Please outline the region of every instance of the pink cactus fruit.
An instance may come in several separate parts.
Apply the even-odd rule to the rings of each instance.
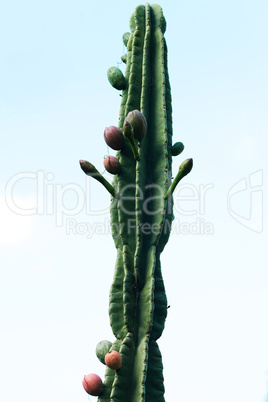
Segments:
[[[106,128],[104,132],[104,139],[108,146],[115,150],[119,150],[122,149],[125,140],[122,132],[118,127],[114,126],[110,126]]]
[[[102,381],[100,377],[96,374],[95,374],[92,373],[85,376],[82,381],[82,384],[86,392],[90,395],[94,396],[98,396],[102,394],[104,390],[104,386]]]
[[[120,353],[114,350],[111,350],[113,351],[107,353],[105,356],[105,363],[110,369],[117,370],[121,368],[122,364],[122,359]]]
[[[104,166],[107,171],[112,174],[117,174],[120,172],[121,168],[121,166],[117,158],[113,156],[107,156],[104,160]]]

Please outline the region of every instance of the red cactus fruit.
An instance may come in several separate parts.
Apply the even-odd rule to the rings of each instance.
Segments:
[[[145,116],[138,110],[134,110],[130,112],[129,112],[127,116],[126,117],[126,121],[132,125],[134,132],[134,136],[137,140],[141,141],[144,136],[145,136],[147,129],[147,122]]]
[[[110,369],[117,370],[121,368],[122,364],[122,360],[121,356],[117,351],[113,350],[114,351],[108,352],[105,356],[105,363]]]
[[[115,150],[119,150],[122,149],[125,140],[122,132],[118,127],[114,126],[110,126],[106,128],[104,132],[104,139],[108,146]]]
[[[92,374],[94,373],[86,375],[83,379],[82,384],[86,392],[90,395],[94,396],[98,396],[102,394],[104,390],[104,386],[102,381],[100,377],[96,374]]]
[[[113,156],[107,156],[104,160],[104,166],[107,171],[112,174],[117,174],[120,172],[121,168],[121,166],[117,158]]]

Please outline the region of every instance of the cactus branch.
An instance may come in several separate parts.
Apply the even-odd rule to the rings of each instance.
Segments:
[[[164,198],[166,200],[171,196],[174,191],[176,187],[183,177],[185,177],[191,170],[193,165],[193,161],[190,157],[190,159],[187,159],[180,165],[179,170],[176,176],[168,190],[165,195]]]
[[[94,165],[93,165],[89,162],[84,160],[80,160],[80,165],[81,169],[85,172],[86,175],[90,176],[100,182],[107,190],[112,196],[118,199],[119,199],[119,195],[116,192],[114,188],[101,174],[95,167]]]

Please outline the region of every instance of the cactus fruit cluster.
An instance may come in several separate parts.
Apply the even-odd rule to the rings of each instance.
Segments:
[[[97,345],[96,354],[100,361],[106,365],[105,379],[99,393],[98,401],[129,402],[142,402],[164,401],[164,387],[162,357],[157,342],[164,328],[168,308],[160,261],[160,256],[169,238],[173,216],[173,202],[172,193],[178,183],[192,169],[192,159],[186,159],[181,165],[177,175],[172,182],[172,157],[180,154],[185,146],[180,142],[172,144],[172,115],[171,94],[167,64],[167,48],[164,36],[166,24],[161,7],[155,4],[137,6],[130,20],[131,33],[123,34],[123,40],[128,52],[121,59],[126,63],[125,76],[116,66],[108,69],[108,78],[113,87],[122,92],[122,97],[118,127],[110,126],[104,130],[104,139],[111,148],[117,150],[116,157],[109,157],[105,164],[106,169],[115,176],[111,185],[90,162],[80,160],[80,165],[84,172],[102,183],[111,195],[111,228],[117,253],[114,277],[109,296],[109,312],[111,328],[116,338],[114,342],[102,341]],[[119,354],[120,365],[112,365],[107,362],[117,358]],[[112,351],[116,351],[111,360],[107,355]]]

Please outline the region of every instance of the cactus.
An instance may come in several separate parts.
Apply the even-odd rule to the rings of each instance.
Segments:
[[[116,70],[110,68],[108,74],[110,83],[116,88],[122,88],[122,97],[118,127],[125,135],[124,147],[116,153],[121,167],[119,174],[115,175],[111,185],[104,179],[93,165],[85,161],[79,161],[85,173],[99,180],[112,195],[110,212],[112,233],[117,251],[114,279],[110,290],[109,301],[110,324],[116,339],[110,348],[119,352],[122,358],[122,367],[118,370],[106,369],[104,385],[104,391],[98,400],[118,402],[164,401],[164,387],[162,357],[157,342],[164,328],[168,308],[160,262],[160,256],[169,238],[173,216],[173,202],[172,193],[178,183],[192,168],[192,159],[188,159],[181,164],[179,172],[172,184],[172,156],[180,153],[184,149],[182,142],[172,148],[172,117],[171,94],[167,65],[167,48],[164,36],[166,24],[161,7],[155,4],[137,7],[130,20],[131,33],[124,34],[123,39],[127,48],[125,78]],[[146,129],[140,137],[134,133],[135,117],[128,120],[127,115],[133,111],[140,111],[144,120]]]

